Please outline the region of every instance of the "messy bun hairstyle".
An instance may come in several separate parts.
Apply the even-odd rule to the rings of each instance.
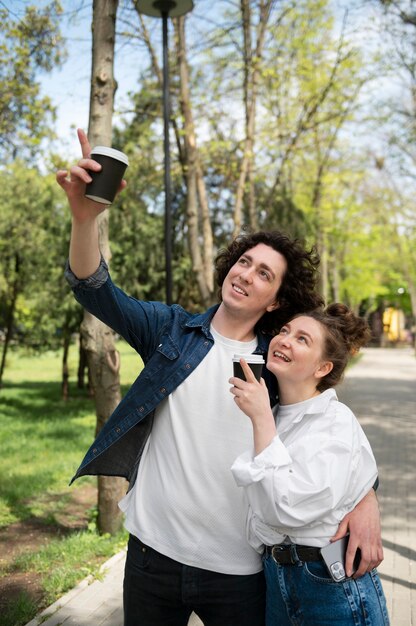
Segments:
[[[371,331],[366,321],[362,318],[355,315],[346,305],[339,303],[330,304],[326,309],[320,309],[307,313],[306,316],[313,318],[321,324],[324,330],[325,336],[325,342],[323,352],[323,359],[332,362],[333,368],[326,376],[322,378],[317,386],[317,390],[322,392],[337,385],[341,380],[350,357],[357,353],[361,347],[368,343],[371,336]]]

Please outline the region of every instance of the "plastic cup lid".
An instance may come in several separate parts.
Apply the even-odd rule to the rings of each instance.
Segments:
[[[102,146],[95,146],[91,151],[91,156],[94,154],[98,154],[111,157],[124,163],[125,163],[128,167],[129,163],[127,155],[120,151],[110,147]]]
[[[264,359],[262,355],[254,354],[234,354],[233,361],[239,361],[242,357],[246,362],[255,363],[265,363]]]

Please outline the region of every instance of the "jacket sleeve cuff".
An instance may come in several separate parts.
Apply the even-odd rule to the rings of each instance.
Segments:
[[[89,289],[99,289],[107,280],[109,272],[108,269],[108,265],[101,254],[100,264],[96,271],[90,276],[84,279],[78,279],[72,271],[69,264],[69,260],[66,261],[65,272],[64,274],[67,281],[72,289],[78,288]]]

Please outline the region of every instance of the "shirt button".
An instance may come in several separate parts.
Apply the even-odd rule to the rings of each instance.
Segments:
[[[97,454],[97,450],[95,447],[92,451],[94,455]]]
[[[115,432],[120,433],[121,431],[122,430],[118,427],[116,427],[115,430]]]
[[[143,412],[144,411],[144,407],[142,405],[139,409],[139,412]]]
[[[191,367],[191,366],[188,362],[185,366],[186,369],[190,369]]]
[[[163,386],[161,389],[160,387],[160,392],[163,394],[167,393],[166,392],[166,390]]]

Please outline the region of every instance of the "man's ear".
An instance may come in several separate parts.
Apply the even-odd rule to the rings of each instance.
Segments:
[[[280,303],[277,301],[276,300],[273,304],[269,305],[266,309],[267,312],[271,312],[279,308],[280,307]]]
[[[320,364],[315,372],[315,377],[320,378],[322,378],[329,374],[330,372],[333,368],[333,363],[329,361],[325,361]]]

